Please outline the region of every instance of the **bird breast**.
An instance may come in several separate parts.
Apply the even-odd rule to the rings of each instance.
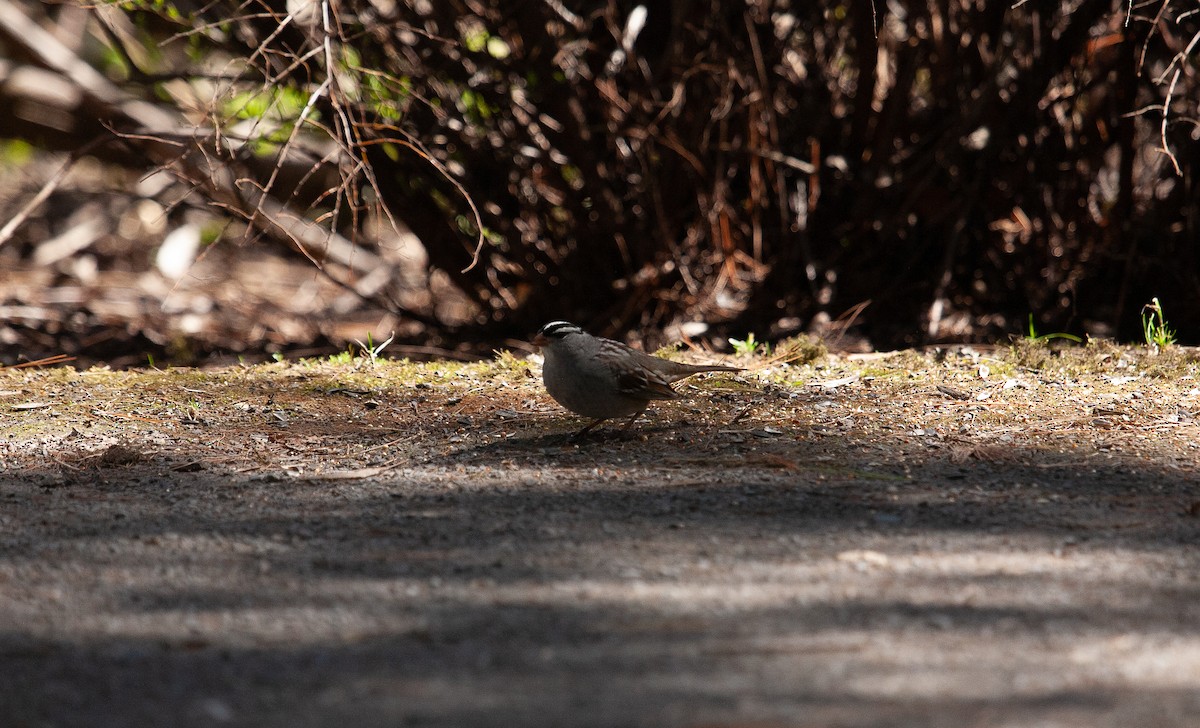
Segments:
[[[543,380],[548,392],[559,404],[580,415],[596,418],[611,418],[629,416],[646,408],[650,398],[638,398],[619,391],[616,373],[592,357],[572,357],[570,353],[546,349],[543,370]]]

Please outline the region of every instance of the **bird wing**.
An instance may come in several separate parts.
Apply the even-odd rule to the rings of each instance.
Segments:
[[[654,399],[675,399],[680,396],[667,382],[660,379],[652,373],[644,370],[636,369],[618,373],[618,388],[624,394],[641,398]]]
[[[620,392],[629,396],[647,399],[676,399],[681,396],[670,385],[676,381],[693,374],[711,371],[742,371],[739,368],[721,365],[694,365],[676,362],[651,355],[614,340],[600,338],[600,346],[620,354],[637,365],[627,368],[614,366],[612,369],[617,378],[617,385]]]

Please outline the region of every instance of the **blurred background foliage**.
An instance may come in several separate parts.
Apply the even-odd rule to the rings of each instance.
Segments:
[[[476,352],[526,336],[548,319],[567,318],[601,333],[644,332],[654,346],[662,333],[716,341],[753,330],[763,339],[809,330],[848,346],[887,347],[1002,337],[1035,329],[1137,339],[1142,305],[1159,297],[1186,344],[1200,331],[1196,164],[1196,43],[1200,17],[1188,3],[948,1],[870,3],[686,0],[313,0],[212,2],[143,0],[90,6],[12,1],[0,14],[1,127],[10,171],[28,163],[29,149],[63,153],[127,170],[129,206],[154,201],[167,224],[143,245],[145,260],[178,226],[200,224],[201,250],[224,245],[223,264],[203,277],[210,284],[262,246],[314,267],[343,303],[307,310],[307,320],[369,310],[367,328],[396,330],[398,342]],[[0,250],[11,267],[31,266],[42,236],[59,234],[54,217],[26,207],[38,187],[17,185],[3,208],[17,224]],[[147,316],[138,326],[167,328],[147,338],[160,347],[181,337],[178,320]],[[306,336],[314,346],[353,338],[323,324]],[[199,348],[221,349],[221,338],[254,337],[246,324],[229,328]]]

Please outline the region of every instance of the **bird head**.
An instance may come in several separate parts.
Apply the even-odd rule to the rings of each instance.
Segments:
[[[543,347],[564,339],[569,335],[583,333],[579,327],[571,323],[564,321],[553,321],[543,326],[533,340],[534,345]]]

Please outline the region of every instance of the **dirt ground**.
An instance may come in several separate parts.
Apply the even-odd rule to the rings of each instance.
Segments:
[[[565,440],[582,422],[553,405],[536,380],[536,366],[507,357],[483,364],[306,361],[206,371],[9,370],[0,372],[0,710],[5,726],[576,726],[733,727],[1194,726],[1200,724],[1200,484],[1197,480],[1200,391],[1194,352],[1155,357],[1145,351],[1091,345],[1063,358],[1046,349],[909,353],[795,365],[746,359],[747,374],[690,379],[685,401],[659,404],[627,434],[609,428],[577,445]]]

